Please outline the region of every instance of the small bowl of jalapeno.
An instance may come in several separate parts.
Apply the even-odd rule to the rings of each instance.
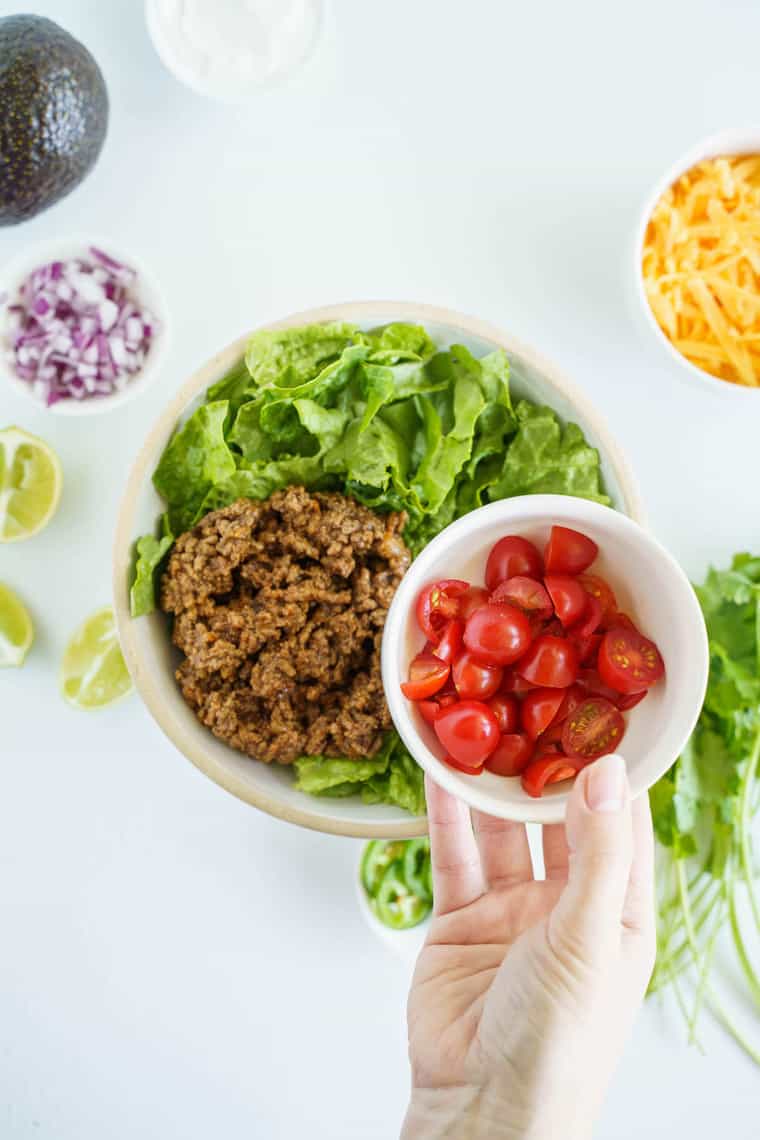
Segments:
[[[356,880],[357,892],[360,909],[368,924],[379,937],[405,958],[413,959],[421,947],[427,932],[427,923],[432,911],[433,898],[429,840],[426,836],[409,840],[376,840],[366,844],[361,853]]]

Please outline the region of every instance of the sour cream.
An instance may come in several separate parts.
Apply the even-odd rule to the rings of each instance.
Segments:
[[[242,100],[257,88],[280,78],[304,60],[313,45],[319,23],[321,0],[146,0],[146,16],[150,35],[163,62],[181,81],[204,95],[231,102]]]

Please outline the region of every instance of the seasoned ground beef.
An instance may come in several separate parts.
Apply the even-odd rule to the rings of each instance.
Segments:
[[[397,513],[381,516],[338,493],[309,493],[301,487],[290,487],[261,502],[243,499],[205,516],[196,527],[177,539],[162,581],[161,606],[174,617],[173,641],[185,656],[175,675],[187,702],[216,736],[258,760],[289,764],[302,754],[357,758],[374,755],[391,725],[380,678],[380,644],[388,606],[411,558],[401,536],[406,516]]]

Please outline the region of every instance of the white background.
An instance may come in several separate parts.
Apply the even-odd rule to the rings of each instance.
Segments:
[[[195,96],[167,75],[150,45],[139,0],[50,0],[21,6],[53,17],[88,44],[104,69],[113,103],[108,141],[95,173],[62,204],[21,228],[0,230],[3,260],[36,240],[85,230],[144,254],[166,290],[174,325],[174,346],[156,388],[114,416],[62,422],[8,392],[0,393],[0,419],[43,434],[61,454],[67,482],[61,509],[44,536],[0,552],[0,577],[21,592],[34,614],[39,639],[25,669],[0,680],[0,1137],[66,1140],[207,1139],[387,1140],[397,1134],[407,1086],[402,1014],[408,972],[363,926],[351,889],[358,843],[299,831],[257,813],[208,782],[164,740],[135,696],[98,716],[78,715],[58,698],[56,668],[67,637],[85,614],[109,600],[110,538],[127,466],[157,411],[192,369],[242,330],[300,308],[348,299],[393,298],[445,304],[490,320],[554,357],[594,398],[633,459],[655,531],[695,577],[739,548],[760,549],[758,482],[760,408],[681,377],[632,321],[626,298],[628,244],[640,198],[679,152],[708,131],[747,122],[760,104],[760,8],[750,0],[518,2],[514,0],[331,0],[316,55],[298,75],[241,110],[229,110]],[[706,1019],[706,1058],[687,1048],[675,1012],[652,1004],[642,1017],[597,1132],[602,1140],[710,1138],[729,1128],[733,1140],[757,1137],[758,1073]]]

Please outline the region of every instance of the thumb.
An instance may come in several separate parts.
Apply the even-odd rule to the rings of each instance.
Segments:
[[[568,881],[550,920],[551,942],[559,952],[563,950],[587,965],[604,961],[609,951],[620,944],[622,915],[631,871],[633,848],[630,791],[623,757],[613,754],[601,758],[581,771],[575,782],[569,799],[566,820],[566,835],[570,855]]]

